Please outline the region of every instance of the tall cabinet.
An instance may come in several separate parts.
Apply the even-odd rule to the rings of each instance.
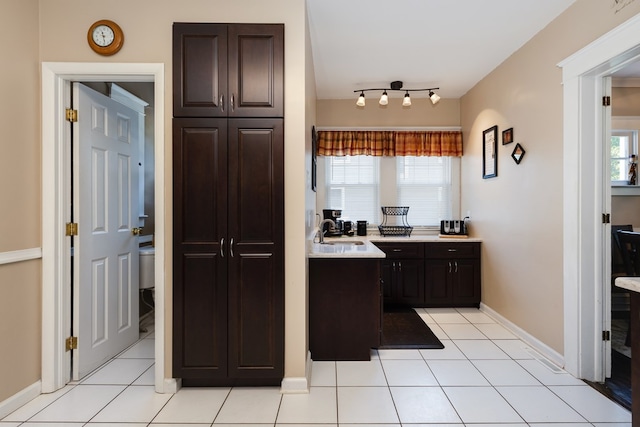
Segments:
[[[174,111],[173,136],[173,376],[182,379],[185,386],[256,385],[278,385],[284,374],[284,168],[283,75],[284,29],[280,24],[255,25],[178,23],[174,25],[173,44]]]

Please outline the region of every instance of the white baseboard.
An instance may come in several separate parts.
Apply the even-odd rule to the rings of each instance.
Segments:
[[[165,378],[162,384],[162,388],[160,391],[156,386],[156,392],[163,394],[175,394],[182,386],[182,379],[170,378]]]
[[[41,394],[41,381],[38,381],[0,403],[0,420],[21,407]]]
[[[483,303],[480,303],[480,310],[496,320],[522,340],[532,347],[536,351],[555,365],[561,368],[564,368],[565,361],[564,360],[564,356],[511,322]]]
[[[305,377],[286,377],[282,379],[281,386],[281,394],[304,394],[309,393],[309,388],[311,381],[312,365],[311,355],[309,351],[306,362],[305,373]]]

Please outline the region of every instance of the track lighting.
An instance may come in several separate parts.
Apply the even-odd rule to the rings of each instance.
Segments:
[[[434,105],[438,103],[441,98],[441,97],[432,91],[429,92],[429,97],[431,101]]]
[[[388,103],[388,96],[386,90],[385,90],[381,96],[379,102],[380,105],[387,105]]]
[[[411,106],[411,99],[409,94],[407,90],[406,92],[403,99],[402,106],[405,107]]]
[[[383,91],[379,101],[379,105],[387,105],[389,101],[387,91],[404,91],[405,93],[402,104],[405,107],[411,106],[412,103],[409,92],[416,91],[428,91],[429,98],[434,105],[438,103],[441,98],[434,91],[440,88],[403,89],[403,81],[394,81],[390,83],[390,88],[374,88],[353,90],[355,93],[360,92],[356,105],[361,107],[365,107],[365,91]]]

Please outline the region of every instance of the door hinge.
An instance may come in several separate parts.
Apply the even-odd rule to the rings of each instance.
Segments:
[[[611,332],[609,331],[602,331],[602,340],[605,341],[610,341],[611,337]]]
[[[78,338],[76,337],[67,337],[65,341],[65,347],[66,351],[74,350],[78,348]]]
[[[72,122],[77,122],[78,118],[78,111],[73,109],[68,108],[66,111],[65,116],[67,121]]]
[[[77,236],[78,234],[78,224],[76,223],[66,223],[65,231],[65,235],[68,236]]]
[[[603,96],[603,106],[610,106],[611,104],[611,97],[609,96]]]
[[[610,222],[610,214],[606,213],[608,214],[603,213],[602,216],[602,223],[605,224],[609,224]]]

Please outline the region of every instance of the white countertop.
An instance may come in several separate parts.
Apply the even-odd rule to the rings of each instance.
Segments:
[[[636,292],[640,292],[640,277],[620,277],[615,279],[615,286]]]
[[[411,236],[382,236],[378,234],[371,234],[366,236],[340,237],[328,237],[324,238],[325,244],[315,243],[309,243],[309,258],[385,258],[385,253],[374,245],[377,242],[441,242],[445,243],[458,242],[480,242],[483,240],[476,238],[446,237],[441,237],[438,235],[414,234]],[[327,244],[325,243],[348,242],[351,241],[361,241],[364,245],[334,244]]]

